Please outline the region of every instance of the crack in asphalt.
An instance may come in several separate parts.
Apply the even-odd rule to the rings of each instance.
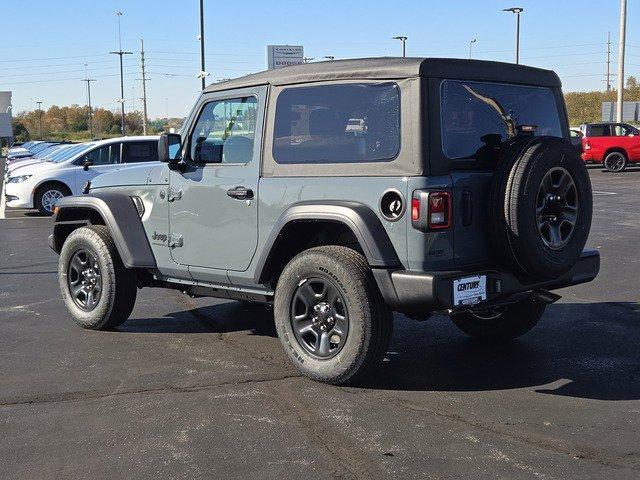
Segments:
[[[131,395],[148,394],[173,393],[192,393],[221,387],[238,386],[250,384],[260,385],[272,382],[285,380],[291,378],[298,378],[302,375],[284,375],[268,378],[250,379],[237,381],[185,386],[168,386],[149,388],[143,388],[110,392],[93,390],[65,392],[48,394],[41,394],[29,396],[17,396],[0,399],[0,407],[7,407],[25,405],[32,405],[78,401],[99,399]]]
[[[356,479],[367,480],[379,478],[379,474],[369,467],[376,463],[365,454],[364,450],[360,448],[334,428],[329,425],[313,412],[313,408],[303,405],[304,401],[298,394],[298,390],[287,384],[275,388],[271,385],[266,386],[285,408],[280,412],[283,416],[292,418],[306,432],[307,437],[314,446],[327,454],[331,460],[328,466],[329,474],[333,479]]]
[[[548,439],[532,436],[523,435],[497,427],[488,425],[482,422],[466,418],[460,415],[442,410],[432,410],[404,399],[382,397],[375,395],[379,401],[386,403],[390,403],[396,406],[407,410],[429,414],[436,417],[442,417],[486,432],[497,436],[514,440],[521,443],[547,451],[564,454],[575,459],[591,461],[606,467],[636,471],[640,471],[640,467],[621,463],[614,458],[607,458],[592,450],[582,449],[576,449],[558,440]]]

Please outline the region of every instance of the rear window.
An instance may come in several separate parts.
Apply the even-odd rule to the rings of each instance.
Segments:
[[[394,160],[400,150],[400,93],[396,83],[353,83],[303,87],[286,88],[277,96],[273,145],[273,156],[276,162],[282,164],[307,164],[383,162]]]
[[[479,157],[483,149],[498,144],[514,134],[521,133],[562,137],[562,129],[555,97],[553,92],[550,88],[496,83],[444,80],[441,85],[441,131],[443,152],[449,159],[466,159]]]

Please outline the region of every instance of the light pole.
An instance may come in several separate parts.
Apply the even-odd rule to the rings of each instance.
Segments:
[[[200,33],[199,37],[200,43],[201,69],[201,70],[198,76],[201,78],[201,82],[202,90],[206,89],[205,88],[205,77],[209,75],[205,70],[205,54],[204,31],[204,0],[199,0],[200,16]]]
[[[39,126],[39,139],[41,140],[43,139],[42,122],[42,115],[41,104],[44,102],[40,101],[36,101],[36,102],[38,105]]]
[[[123,54],[133,54],[133,52],[127,52],[122,50],[121,39],[121,26],[120,19],[122,15],[122,11],[116,11],[115,14],[117,18],[118,22],[118,33],[119,51],[113,51],[108,53],[115,54],[119,55],[120,69],[120,84],[121,96],[119,100],[118,100],[121,104],[121,132],[122,136],[125,136],[125,116],[124,95],[123,72]]]
[[[94,79],[89,78],[88,71],[88,66],[85,62],[85,70],[86,76],[82,81],[87,83],[87,95],[89,114],[88,116],[89,120],[89,124],[90,138],[93,139],[92,115],[91,94],[90,86],[90,82],[97,81]]]
[[[473,38],[475,39],[470,40],[469,45],[469,59],[473,58],[472,57],[472,46],[477,42],[477,38]]]
[[[512,7],[510,8],[503,9],[503,11],[512,13],[516,14],[516,59],[515,64],[519,64],[520,37],[520,14],[525,10],[520,7]]]
[[[402,56],[405,57],[406,57],[406,42],[408,38],[407,36],[395,36],[391,38],[402,42]]]
[[[622,122],[623,120],[624,84],[624,67],[625,53],[626,31],[626,0],[621,0],[620,23],[619,45],[618,60],[617,94],[616,117],[616,122]]]

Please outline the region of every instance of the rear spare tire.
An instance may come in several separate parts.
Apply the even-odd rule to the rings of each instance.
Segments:
[[[589,233],[592,214],[592,196],[590,179],[584,164],[570,143],[563,139],[555,137],[540,137],[525,139],[521,137],[508,142],[502,150],[491,188],[490,199],[492,210],[490,217],[490,232],[496,255],[504,266],[510,269],[515,267],[520,276],[541,280],[556,278],[568,272],[581,255]]]

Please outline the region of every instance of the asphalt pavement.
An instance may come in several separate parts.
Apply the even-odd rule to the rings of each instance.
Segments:
[[[588,246],[601,250],[602,270],[595,282],[563,290],[563,299],[548,308],[540,325],[519,340],[503,347],[483,347],[465,337],[443,316],[419,323],[396,314],[394,335],[384,364],[359,387],[333,387],[307,380],[288,362],[276,336],[271,313],[266,308],[213,299],[192,299],[170,290],[142,289],[131,319],[116,332],[83,331],[70,320],[61,300],[57,283],[57,256],[46,246],[52,220],[27,211],[7,211],[0,223],[0,478],[69,478],[372,479],[381,478],[640,479],[640,262],[637,249],[640,236],[640,169],[612,174],[590,169],[594,190],[594,221]]]

